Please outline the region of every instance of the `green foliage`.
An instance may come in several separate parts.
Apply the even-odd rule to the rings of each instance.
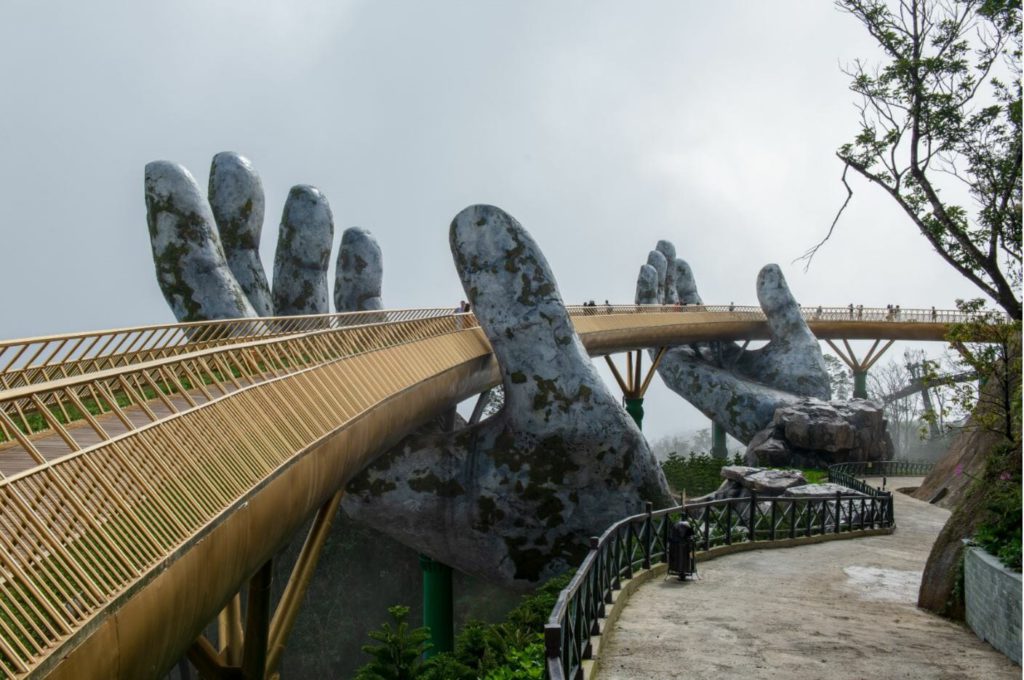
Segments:
[[[722,481],[720,471],[723,466],[743,464],[741,456],[737,453],[732,461],[719,459],[706,454],[698,454],[692,453],[688,456],[682,456],[673,451],[661,465],[667,481],[675,493],[681,493],[685,492],[687,496],[700,496],[711,492],[718,488]]]
[[[943,259],[1016,319],[1021,319],[1021,12],[1020,3],[1007,0],[901,0],[837,0],[837,5],[862,23],[885,56],[876,66],[857,59],[845,72],[851,77],[850,89],[860,97],[860,132],[836,153],[844,165],[843,181],[852,197],[845,173],[850,168],[884,190],[896,202]],[[973,206],[957,205],[944,190],[966,188]]]
[[[1001,439],[987,455],[984,471],[973,483],[980,486],[983,494],[983,515],[975,533],[974,541],[1013,570],[1021,571],[1021,481],[1022,356],[1021,351],[1021,322],[1005,323],[994,314],[983,309],[983,300],[958,301],[959,310],[972,314],[972,321],[952,326],[946,338],[959,354],[962,366],[975,372],[983,384],[977,391],[956,387],[953,396],[962,409],[971,412],[971,427],[1000,435]]]
[[[1021,572],[1022,550],[1022,532],[1021,525],[1022,497],[1021,458],[1019,448],[1007,443],[993,450],[988,459],[983,478],[975,482],[986,486],[984,516],[975,533],[974,541],[985,550],[996,557],[1009,568]]]
[[[984,302],[981,298],[967,301],[957,300],[957,305],[961,312],[972,314],[972,321],[953,325],[947,334],[947,341],[958,354],[961,369],[973,371],[983,383],[983,388],[976,391],[969,385],[952,385],[954,402],[962,411],[972,413],[972,421],[977,428],[1000,433],[1007,442],[1020,442],[1021,420],[1021,322],[1004,323],[998,315],[984,309]]]
[[[378,645],[364,645],[361,650],[374,659],[357,671],[356,680],[411,680],[422,677],[423,663],[423,654],[430,648],[428,628],[409,629],[409,625],[405,620],[409,612],[409,607],[397,605],[387,609],[395,624],[384,623],[379,630],[372,631],[368,634],[370,638],[382,643]]]
[[[522,599],[502,623],[494,624],[472,621],[466,624],[455,639],[455,652],[438,654],[424,662],[420,658],[429,646],[427,629],[419,628],[409,631],[404,621],[409,609],[398,605],[389,609],[397,628],[385,623],[380,630],[369,633],[370,637],[383,643],[379,646],[365,645],[362,650],[374,657],[373,661],[358,670],[356,680],[497,680],[530,680],[543,678],[544,666],[543,628],[557,600],[559,592],[567,586],[573,574],[568,572],[550,580]]]

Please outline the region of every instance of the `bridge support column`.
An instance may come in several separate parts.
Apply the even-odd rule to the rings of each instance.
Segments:
[[[661,347],[657,351],[651,366],[643,378],[642,363],[643,350],[630,351],[626,353],[626,369],[624,378],[609,355],[605,355],[605,359],[613,375],[623,394],[623,403],[628,414],[632,417],[638,428],[642,428],[642,422],[644,414],[643,403],[645,394],[656,370],[667,348]]]
[[[643,403],[645,399],[641,398],[625,398],[624,401],[626,412],[632,417],[638,428],[642,429],[642,422],[644,415]]]
[[[245,679],[259,680],[265,677],[266,671],[268,635],[269,633],[271,609],[270,605],[272,572],[272,561],[268,560],[249,581],[248,591],[245,636],[245,641],[241,669]]]
[[[423,578],[423,625],[430,629],[432,648],[425,653],[428,658],[439,653],[452,651],[454,638],[452,572],[451,567],[436,561],[425,555],[419,555]]]
[[[850,369],[853,377],[853,398],[868,399],[867,386],[867,379],[868,371],[873,365],[893,344],[895,340],[889,340],[879,349],[880,339],[875,340],[863,359],[858,359],[848,341],[844,338],[842,342],[845,348],[845,352],[829,339],[824,340],[829,346]]]
[[[712,444],[710,453],[713,458],[725,460],[728,456],[728,452],[726,442],[726,429],[716,421],[712,421]]]
[[[867,370],[853,370],[853,398],[868,399],[867,386]]]

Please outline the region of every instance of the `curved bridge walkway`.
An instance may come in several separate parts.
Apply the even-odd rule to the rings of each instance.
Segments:
[[[384,450],[420,424],[497,383],[500,377],[486,338],[471,315],[454,315],[444,310],[386,310],[365,313],[153,326],[0,342],[0,677],[155,678],[165,672],[248,581],[250,596],[275,550],[315,513],[335,507],[345,484]],[[729,306],[672,307],[627,305],[570,308],[581,340],[592,356],[699,341],[769,339],[761,309]],[[898,317],[882,309],[820,308],[804,310],[812,331],[821,339],[941,340],[949,324],[967,319],[953,311],[905,310]],[[281,647],[291,624],[288,615],[268,623],[264,612],[253,625],[271,650]],[[247,649],[242,668],[273,666]],[[316,561],[315,549],[303,569],[305,580]],[[242,631],[237,612],[230,629]]]
[[[894,499],[898,528],[893,534],[806,546],[739,553],[699,563],[699,581],[655,580],[640,587],[629,599],[600,651],[599,680],[737,679],[848,680],[871,678],[907,678],[935,680],[991,680],[1020,678],[1020,669],[966,628],[916,608],[917,592],[929,550],[950,512],[896,492]],[[890,477],[890,486],[915,486],[920,480]]]

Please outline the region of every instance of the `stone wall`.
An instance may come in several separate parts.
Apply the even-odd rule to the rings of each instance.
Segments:
[[[964,573],[967,623],[976,634],[1019,665],[1021,660],[1022,575],[1004,567],[996,558],[976,546],[965,549]]]

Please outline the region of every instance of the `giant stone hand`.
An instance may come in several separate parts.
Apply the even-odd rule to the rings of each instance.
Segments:
[[[465,571],[516,584],[530,584],[578,563],[587,550],[587,539],[620,518],[640,511],[644,499],[662,505],[671,502],[664,478],[641,433],[601,380],[574,330],[549,267],[539,247],[517,221],[496,207],[479,205],[464,209],[450,225],[450,246],[462,284],[499,363],[506,401],[500,413],[454,433],[412,434],[351,483],[343,506],[350,515],[441,561]]]
[[[808,397],[826,400],[830,398],[829,382],[822,355],[816,339],[807,326],[778,266],[770,263],[757,276],[757,296],[767,319],[771,341],[762,348],[746,351],[733,343],[718,342],[672,348],[663,357],[657,369],[665,384],[722,426],[736,439],[747,443],[771,422],[777,408],[794,405]],[[659,241],[657,250],[651,252],[638,277],[636,300],[638,304],[670,304],[673,299],[685,305],[702,305],[691,269],[685,261],[674,258],[669,266],[666,252],[674,256],[676,250],[667,241]],[[662,260],[666,261],[665,274],[660,266]]]

